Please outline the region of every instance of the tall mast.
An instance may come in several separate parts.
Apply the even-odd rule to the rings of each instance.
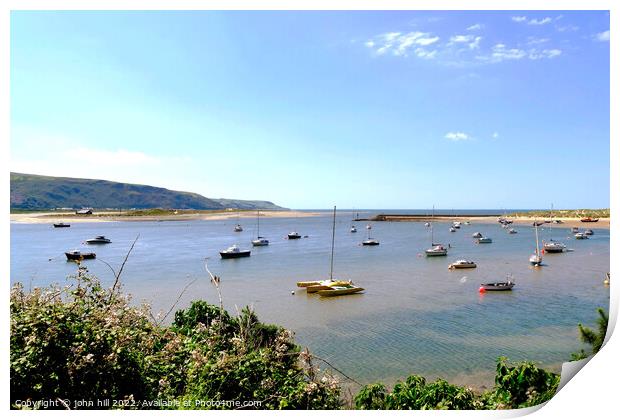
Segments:
[[[260,238],[260,221],[259,223],[260,217],[259,219],[260,210],[257,210],[257,238]]]
[[[432,213],[431,230],[431,246],[435,245],[434,244],[433,223],[434,221],[434,205],[433,205],[432,209]]]
[[[537,258],[540,254],[539,247],[538,230],[538,226],[535,220],[535,226],[536,244],[536,252]]]
[[[334,206],[333,213],[333,217],[332,238],[331,252],[330,271],[330,280],[334,279],[333,278],[333,270],[334,252],[335,234],[335,230],[336,210],[336,206]]]

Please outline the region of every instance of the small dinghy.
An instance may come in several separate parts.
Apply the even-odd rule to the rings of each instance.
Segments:
[[[66,228],[70,227],[70,224],[66,224],[66,223],[61,222],[59,223],[54,223],[53,226],[55,228]]]

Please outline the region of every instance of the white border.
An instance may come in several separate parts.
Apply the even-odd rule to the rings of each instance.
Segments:
[[[610,43],[611,67],[611,115],[618,115],[617,96],[618,55],[611,48],[614,44],[615,30],[618,26],[617,2],[596,0],[586,1],[569,0],[559,1],[510,0],[501,2],[485,0],[460,1],[450,0],[425,1],[389,0],[380,1],[361,0],[349,3],[335,0],[302,0],[296,1],[274,0],[253,1],[249,0],[210,1],[186,0],[175,1],[153,0],[135,0],[131,2],[115,0],[104,1],[50,0],[4,1],[0,26],[1,39],[0,50],[3,64],[0,68],[3,82],[0,89],[2,99],[0,118],[3,136],[0,146],[0,164],[4,171],[0,192],[0,201],[5,213],[5,220],[0,229],[0,243],[2,248],[1,273],[8,292],[10,274],[9,265],[10,260],[9,219],[9,114],[10,110],[9,81],[10,10],[201,10],[278,10],[455,10],[611,10],[610,27],[614,27]],[[615,380],[620,372],[618,360],[614,355],[620,351],[617,337],[610,336],[603,350],[590,361],[545,407],[531,415],[531,419],[552,419],[563,417],[607,418],[615,409]],[[378,415],[400,417],[407,416],[477,418],[513,417],[526,414],[522,411],[502,412],[458,412],[304,412],[282,413],[264,412],[252,413],[252,416],[263,417],[280,415],[300,417],[339,417],[352,415],[365,417]],[[618,123],[611,118],[610,127],[611,141],[610,145],[611,189],[611,209],[617,209],[620,174],[617,166],[620,149],[618,142]],[[118,416],[181,416],[185,418],[207,415],[201,412],[97,413],[88,414],[107,418]],[[2,385],[3,406],[7,411],[9,406],[8,371],[9,350],[7,344],[1,347],[4,378]],[[615,280],[618,273],[614,259],[618,249],[617,222],[611,221],[611,271]],[[611,299],[610,324],[615,325],[617,316],[619,289],[611,285]],[[8,344],[8,299],[4,298],[2,308],[2,332]],[[211,414],[220,417],[238,416],[237,412],[219,412]],[[9,415],[22,416],[35,414],[11,411]],[[81,416],[85,413],[55,413],[59,415]]]

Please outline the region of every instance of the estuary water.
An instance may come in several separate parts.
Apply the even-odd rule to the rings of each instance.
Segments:
[[[568,224],[539,228],[540,240],[561,239],[572,251],[559,254],[545,254],[543,267],[533,268],[527,262],[536,245],[532,226],[514,226],[519,233],[510,235],[496,223],[471,223],[450,234],[448,222],[434,222],[434,242],[450,243],[449,256],[428,258],[422,253],[431,243],[430,229],[421,222],[372,222],[372,236],[382,243],[375,247],[360,246],[367,234],[364,222],[355,222],[359,232],[350,234],[351,212],[338,213],[336,224],[334,278],[350,279],[367,290],[363,294],[330,298],[309,295],[295,287],[295,282],[329,278],[332,217],[328,211],[319,216],[292,218],[260,218],[260,234],[270,240],[270,246],[253,248],[250,242],[255,236],[256,219],[240,218],[244,232],[232,232],[237,219],[199,221],[75,223],[69,228],[55,229],[49,224],[11,224],[11,283],[22,282],[26,288],[69,283],[77,265],[66,261],[64,252],[76,248],[97,253],[97,258],[84,264],[108,286],[113,282],[112,272],[102,261],[119,268],[134,238],[140,235],[122,275],[124,291],[132,295],[135,303],[150,302],[154,313],[167,313],[184,289],[192,281],[175,308],[185,308],[192,300],[203,299],[217,305],[217,294],[203,267],[207,256],[210,270],[220,276],[224,306],[233,313],[247,305],[253,306],[262,321],[282,325],[295,332],[297,342],[362,383],[381,381],[391,384],[413,373],[481,387],[492,386],[496,359],[502,355],[514,360],[533,360],[555,371],[581,347],[576,324],[594,325],[597,307],[609,308],[609,290],[602,281],[610,265],[609,230],[592,226],[594,233],[589,240],[574,240]],[[509,273],[517,284],[512,292],[478,293],[481,282],[503,281]],[[250,258],[221,260],[218,252],[233,244],[253,250]],[[475,260],[478,269],[448,271],[448,264],[460,258]],[[107,245],[85,245],[83,241],[96,235],[105,235],[113,241]],[[478,231],[494,239],[492,244],[475,244],[471,234]],[[284,239],[291,229],[309,237],[296,240]]]

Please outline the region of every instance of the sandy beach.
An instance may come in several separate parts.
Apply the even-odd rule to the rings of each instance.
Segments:
[[[544,227],[567,228],[576,227],[580,229],[593,228],[597,227],[609,229],[610,225],[610,218],[601,218],[596,222],[582,222],[580,218],[558,217],[554,217],[554,220],[558,220],[563,223],[545,223]],[[455,221],[477,223],[489,223],[491,224],[498,223],[498,216],[434,216],[434,222],[449,223]],[[388,218],[384,222],[429,222],[433,220],[430,216],[394,216],[384,215]],[[532,226],[534,221],[540,222],[543,221],[540,217],[517,216],[519,217],[508,217],[507,219],[512,221],[515,226]]]
[[[242,219],[256,219],[256,211],[245,211],[240,213],[227,211],[217,212],[202,212],[198,211],[194,212],[180,212],[176,214],[148,215],[131,215],[121,212],[103,211],[105,212],[96,212],[91,215],[77,215],[73,213],[42,212],[30,213],[20,213],[10,214],[10,221],[13,223],[56,223],[60,222],[69,223],[117,222],[166,221],[211,220]],[[283,210],[281,211],[260,211],[260,216],[268,218],[309,217],[315,217],[322,213],[302,211]]]

